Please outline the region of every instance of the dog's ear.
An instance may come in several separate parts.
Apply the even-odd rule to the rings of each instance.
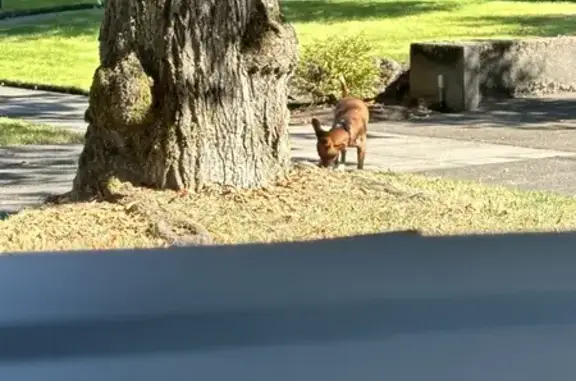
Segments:
[[[322,128],[321,124],[319,120],[313,117],[311,123],[313,127],[317,138],[319,139],[325,136],[327,134],[326,133]]]

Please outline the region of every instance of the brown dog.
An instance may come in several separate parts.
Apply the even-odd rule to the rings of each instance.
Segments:
[[[320,166],[325,167],[331,166],[337,167],[339,163],[339,156],[344,166],[346,163],[346,152],[348,147],[357,147],[357,169],[363,169],[366,150],[367,127],[369,120],[369,112],[368,108],[364,102],[357,98],[349,96],[348,88],[342,75],[340,81],[342,88],[342,97],[336,105],[334,112],[334,121],[330,130],[328,131],[323,130],[320,121],[314,117],[311,122],[317,138],[317,149],[320,159]]]

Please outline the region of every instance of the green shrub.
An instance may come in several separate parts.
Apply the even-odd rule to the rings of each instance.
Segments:
[[[375,58],[371,54],[372,49],[370,44],[363,34],[351,36],[331,36],[326,39],[317,40],[302,48],[299,64],[294,77],[293,83],[297,90],[303,93],[311,95],[315,101],[321,102],[341,98],[341,87],[338,78],[342,75],[346,82],[351,95],[359,97],[366,98],[374,96],[375,89],[379,76],[379,68]]]

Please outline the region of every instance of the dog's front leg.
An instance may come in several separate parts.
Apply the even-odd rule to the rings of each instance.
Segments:
[[[357,167],[360,171],[364,168],[364,164],[366,152],[366,142],[364,141],[360,144],[358,144],[357,149]]]
[[[339,165],[339,159],[340,155],[339,154],[335,157],[337,158],[332,162],[332,168],[334,169],[338,169]]]
[[[346,163],[346,151],[347,153],[346,149],[342,149],[344,150],[341,150],[340,154],[340,158],[341,162],[345,167]]]

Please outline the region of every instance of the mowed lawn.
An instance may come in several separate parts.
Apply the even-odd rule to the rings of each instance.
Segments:
[[[576,2],[500,1],[472,0],[403,0],[283,0],[281,4],[287,19],[295,25],[301,43],[305,45],[315,38],[328,38],[332,35],[364,33],[372,41],[375,54],[403,60],[407,60],[409,45],[412,41],[523,36],[555,36],[561,34],[571,34],[576,31],[576,24],[572,21],[576,13]],[[29,22],[14,20],[0,23],[0,79],[63,86],[71,86],[88,90],[94,70],[98,63],[97,36],[103,10],[88,10],[45,16]],[[24,0],[11,0],[19,4]]]

